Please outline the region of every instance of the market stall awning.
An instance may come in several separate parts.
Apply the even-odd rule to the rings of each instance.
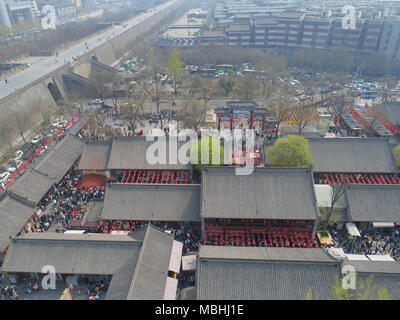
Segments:
[[[183,256],[182,259],[182,269],[183,271],[187,271],[196,270],[196,255],[190,255],[186,256]]]
[[[346,223],[346,227],[348,232],[351,236],[357,236],[361,237],[361,234],[360,234],[358,229],[355,224],[351,223]]]
[[[395,226],[393,222],[373,222],[373,227],[376,228],[394,228],[394,226]]]
[[[328,248],[327,250],[330,255],[337,259],[342,260],[346,258],[346,256],[342,248]]]
[[[346,254],[346,258],[349,260],[356,261],[368,261],[368,259],[365,255],[361,254]]]
[[[368,256],[366,257],[372,261],[396,261],[389,255],[367,255]]]
[[[176,300],[176,296],[178,284],[178,280],[170,277],[167,277],[163,300]]]
[[[175,240],[173,242],[169,264],[169,271],[172,271],[176,273],[179,273],[180,269],[182,253],[183,245],[184,244],[180,242]]]

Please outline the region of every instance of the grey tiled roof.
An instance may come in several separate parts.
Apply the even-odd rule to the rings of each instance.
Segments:
[[[82,153],[83,143],[78,139],[70,135],[67,135],[32,168],[26,171],[23,176],[18,179],[8,190],[35,203],[39,202],[51,187],[53,184],[58,183]]]
[[[146,233],[131,284],[128,294],[127,300],[163,300],[168,273],[169,264],[173,242],[173,236],[159,230],[152,226],[149,226]]]
[[[356,294],[364,293],[361,284],[372,276],[372,284],[370,298],[376,299],[378,289],[386,288],[391,299],[400,299],[400,266],[399,262],[365,261],[339,261],[328,255],[323,249],[281,248],[222,247],[202,246],[200,250],[198,262],[196,287],[197,299],[206,300],[304,300],[309,289],[312,289],[313,299],[332,299],[332,289],[335,282],[335,276],[340,282],[342,265],[350,264],[354,266],[357,272],[356,285]]]
[[[235,175],[235,168],[229,167],[210,167],[203,170],[202,185],[202,215],[206,218],[257,219],[273,219],[316,220],[319,215],[312,176],[310,168],[256,168],[251,175]]]
[[[167,141],[165,153],[160,150],[159,159],[165,156],[166,164],[150,164],[146,157],[146,153],[148,152],[149,148],[155,142],[147,141],[145,137],[115,137],[112,144],[109,161],[107,168],[111,170],[114,169],[129,169],[152,170],[189,170],[191,165],[183,165],[179,163],[175,164],[169,164],[169,144]],[[178,151],[180,145],[186,142],[178,142]]]
[[[105,170],[107,166],[108,161],[111,147],[111,142],[86,142],[83,149],[82,157],[81,157],[78,169],[83,170]]]
[[[141,184],[109,184],[107,187],[101,219],[118,220],[161,221],[200,221],[200,185],[194,185]]]
[[[400,223],[400,185],[348,185],[346,188],[345,197],[347,204],[347,210],[350,221],[361,222],[391,222]]]
[[[57,179],[48,176],[44,174],[33,169],[28,169],[23,176],[18,179],[9,189],[10,192],[27,199],[35,203],[38,203],[51,187],[53,184],[57,183]]]
[[[320,172],[353,173],[395,173],[398,171],[391,147],[385,140],[372,138],[334,138],[330,139],[322,138],[309,139],[309,142],[313,160],[313,172]]]
[[[238,252],[231,259],[227,256],[237,248],[227,248],[214,249],[220,252],[224,258],[219,259],[216,251],[213,258],[208,257],[208,248],[204,255],[203,246],[200,251],[197,274],[197,299],[202,300],[294,300],[304,300],[308,289],[312,288],[314,295],[324,299],[329,296],[332,283],[339,270],[339,262],[329,257],[320,249],[310,249],[315,252],[307,254],[302,258],[301,254],[307,251],[287,248],[278,248],[277,253],[272,252],[275,248],[238,248]],[[291,259],[291,255],[295,255],[296,259]],[[246,253],[247,249],[257,249],[249,250],[248,256]],[[286,254],[284,249],[289,249]],[[252,257],[260,259],[248,259]]]
[[[24,203],[13,198],[13,197],[8,196],[0,201],[0,252],[4,251],[10,243],[10,237],[16,236],[21,230],[24,226],[27,221],[32,217],[35,211],[34,203],[28,204],[29,203]]]
[[[133,258],[140,249],[142,243],[127,236],[118,235],[85,234],[81,235],[50,233],[29,233],[22,236],[13,238],[2,269],[7,272],[41,272],[43,266],[48,265],[54,266],[57,273],[68,274],[111,275],[125,263],[129,259]]]

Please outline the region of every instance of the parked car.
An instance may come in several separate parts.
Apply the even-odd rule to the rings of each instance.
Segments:
[[[47,136],[49,138],[53,137],[56,132],[56,129],[50,129],[52,130],[48,131]]]
[[[41,151],[40,150],[39,156],[43,155],[48,149],[48,147],[46,146],[44,146]]]
[[[14,157],[15,161],[16,161],[21,159],[24,153],[23,151],[19,150],[15,152],[15,159]]]
[[[8,172],[4,172],[0,174],[0,183],[5,183],[11,174]]]
[[[52,126],[59,129],[60,128],[63,126],[63,122],[59,119],[56,119],[52,124]]]
[[[42,139],[44,137],[41,135],[37,135],[32,139],[32,143],[35,144],[39,143]]]
[[[93,105],[103,104],[103,101],[100,99],[94,99],[92,102]]]
[[[14,173],[17,169],[15,166],[11,166],[8,168],[8,172],[11,174]]]

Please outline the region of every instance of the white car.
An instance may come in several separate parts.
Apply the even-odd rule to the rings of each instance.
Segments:
[[[8,169],[8,171],[11,175],[13,173],[18,169],[15,167],[10,166]]]
[[[47,135],[48,139],[49,138],[53,137],[56,132],[56,131],[57,130],[53,129],[49,131]]]
[[[41,151],[40,150],[39,156],[43,155],[47,150],[49,148],[46,146],[44,146]]]
[[[16,161],[20,159],[21,159],[22,155],[23,157],[23,152],[20,150],[19,150],[15,153],[15,157],[14,160]]]
[[[36,144],[41,141],[42,137],[43,139],[42,135],[38,135],[36,136],[32,139],[32,143],[35,144]]]
[[[9,177],[10,175],[10,173],[8,172],[4,172],[0,174],[0,183],[5,183]]]
[[[100,99],[94,99],[92,102],[92,104],[96,105],[101,104],[104,102]]]

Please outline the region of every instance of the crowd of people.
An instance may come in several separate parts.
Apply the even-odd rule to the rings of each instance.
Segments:
[[[7,299],[14,300],[18,299],[19,295],[16,285],[14,285],[10,284],[2,288],[0,288],[0,299]]]
[[[88,286],[85,292],[88,296],[88,300],[100,300],[102,293],[106,293],[108,289],[109,283],[105,282],[104,280],[98,281],[93,281],[89,279],[88,282]]]
[[[105,187],[103,186],[92,188],[84,188],[80,183],[80,176],[73,167],[64,177],[61,182],[54,187],[38,204],[38,210],[26,225],[21,233],[32,232],[46,232],[55,223],[55,232],[63,232],[68,229],[69,223],[73,220],[82,220],[87,211],[87,206],[89,201],[100,201],[104,199],[105,191]]]
[[[175,240],[179,241],[183,243],[183,256],[191,252],[197,252],[201,243],[200,225],[198,224],[175,223],[161,222],[153,222],[154,225],[165,230],[169,230],[174,236]]]
[[[361,237],[350,237],[345,233],[332,230],[331,234],[334,241],[334,245],[343,249],[346,254],[382,255],[389,255],[397,261],[400,261],[400,227],[398,226],[392,230],[389,231],[360,232]]]
[[[195,285],[195,273],[192,271],[183,271],[179,273],[178,278],[178,288],[181,290],[185,288],[192,287]]]

